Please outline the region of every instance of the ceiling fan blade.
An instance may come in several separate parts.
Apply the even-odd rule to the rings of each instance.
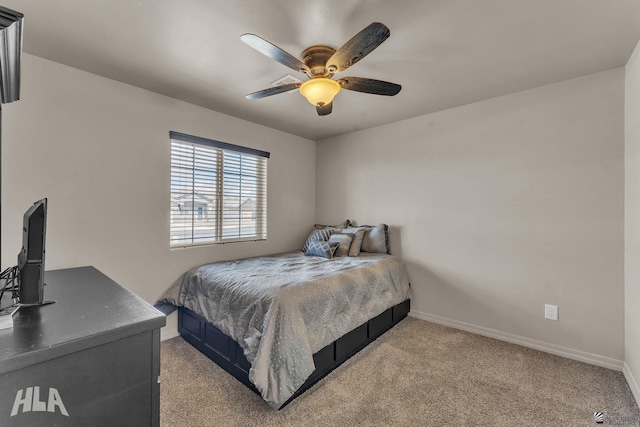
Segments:
[[[341,85],[342,88],[354,91],[387,96],[393,96],[400,92],[401,88],[401,85],[384,81],[359,77],[345,77],[337,80]]]
[[[330,103],[323,106],[316,106],[317,112],[319,116],[324,116],[330,114],[332,111],[332,103],[334,102],[330,102]]]
[[[248,45],[268,57],[294,70],[305,73],[309,73],[309,69],[302,61],[283,50],[277,46],[262,38],[254,34],[247,33],[241,36],[241,40]]]
[[[362,30],[354,36],[336,51],[326,63],[326,67],[329,72],[334,73],[340,72],[345,70],[356,63],[375,49],[390,36],[390,29],[381,23],[374,22]]]
[[[258,99],[278,94],[290,91],[299,88],[302,83],[291,83],[282,85],[265,89],[245,95],[246,99]]]

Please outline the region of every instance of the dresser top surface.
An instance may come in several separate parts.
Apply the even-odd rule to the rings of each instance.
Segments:
[[[53,304],[31,307],[21,307],[15,315],[13,328],[0,330],[0,373],[26,366],[54,357],[58,357],[143,332],[158,329],[166,324],[165,316],[139,297],[121,286],[93,267],[81,267],[45,272],[44,300],[56,300]]]

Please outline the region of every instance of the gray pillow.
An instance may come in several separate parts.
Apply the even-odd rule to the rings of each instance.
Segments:
[[[367,228],[362,243],[361,251],[373,253],[382,253],[389,254],[388,237],[388,226],[385,224],[381,224],[375,227],[367,226],[363,226]]]
[[[332,258],[338,246],[338,242],[332,242],[316,240],[317,241],[312,241],[306,250],[305,253],[306,256],[318,256],[330,259]]]
[[[345,221],[339,224],[333,225],[314,224],[314,229],[330,228],[343,229],[350,226],[350,219],[346,219]]]
[[[348,233],[354,235],[353,240],[349,249],[349,256],[359,256],[364,236],[367,229],[363,227],[352,227],[350,228],[346,228],[342,230],[342,233]]]
[[[339,257],[344,257],[349,255],[349,249],[351,245],[353,240],[354,234],[346,233],[335,233],[330,236],[328,241],[330,244],[336,242],[338,243],[338,246],[334,256]]]
[[[335,229],[325,228],[327,229],[317,229],[312,231],[303,246],[302,251],[306,253],[307,249],[312,242],[317,241],[327,241],[331,235],[335,232]]]

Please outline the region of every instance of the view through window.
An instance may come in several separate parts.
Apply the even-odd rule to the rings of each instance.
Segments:
[[[244,147],[175,132],[171,132],[171,207],[170,246],[180,247],[216,243],[266,239],[266,189],[267,161],[269,153]]]

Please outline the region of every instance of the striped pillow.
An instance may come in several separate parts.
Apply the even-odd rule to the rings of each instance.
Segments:
[[[322,229],[317,229],[311,232],[304,245],[303,244],[302,252],[306,252],[310,244],[315,241],[327,241],[330,237],[335,231],[335,229],[327,228]]]
[[[322,241],[317,240],[311,242],[305,253],[306,256],[318,256],[330,259],[332,258],[338,246],[338,242],[334,242]]]

